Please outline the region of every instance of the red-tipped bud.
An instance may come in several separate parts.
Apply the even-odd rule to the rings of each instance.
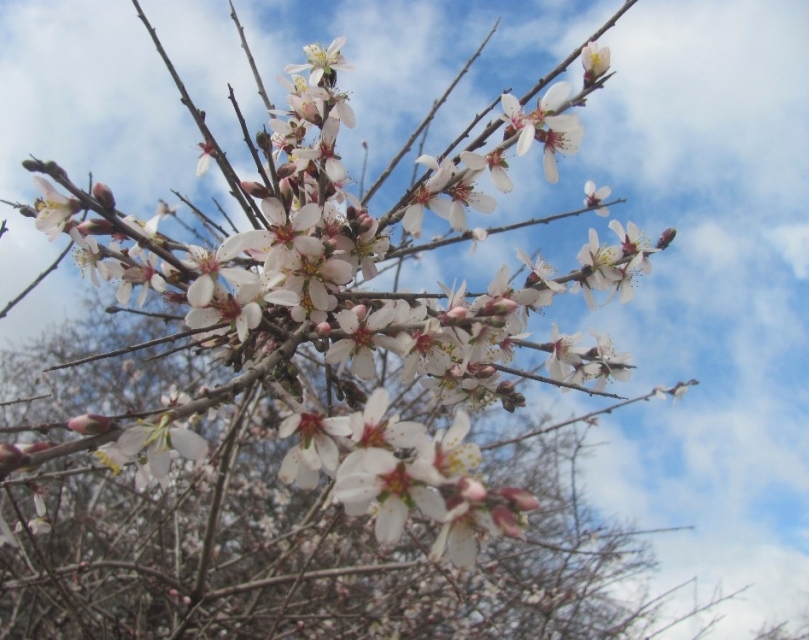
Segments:
[[[367,231],[372,228],[374,223],[374,219],[366,212],[362,212],[358,217],[357,221],[360,231]]]
[[[527,491],[519,488],[507,487],[498,490],[496,493],[510,502],[514,507],[520,511],[531,511],[539,508],[539,501],[534,495]]]
[[[283,180],[292,176],[296,173],[297,169],[294,163],[289,162],[284,164],[277,168],[276,172],[279,180]],[[284,185],[280,185],[282,193],[284,190]],[[286,187],[289,188],[288,182]]]
[[[457,483],[457,488],[463,499],[471,503],[478,503],[483,501],[487,496],[486,488],[478,481],[474,479],[463,477]]]
[[[332,328],[330,324],[324,321],[316,325],[315,330],[318,335],[323,337],[327,337],[331,334]]]
[[[675,237],[677,232],[675,228],[669,228],[662,233],[658,241],[656,248],[663,250],[667,248],[673,241]]]
[[[255,181],[242,181],[241,184],[242,189],[249,195],[258,199],[264,199],[269,197],[272,195],[272,191],[267,187]]]
[[[0,443],[0,464],[6,464],[10,462],[17,462],[23,458],[23,453],[14,445],[6,443]]]
[[[116,204],[114,196],[110,188],[106,185],[102,183],[96,183],[92,189],[92,194],[103,207],[107,209],[114,209]]]
[[[82,435],[96,435],[106,433],[110,431],[112,427],[112,422],[108,417],[94,414],[85,414],[72,418],[67,423],[68,428]]]
[[[497,527],[507,536],[513,538],[524,539],[525,537],[523,530],[518,521],[513,511],[506,506],[501,504],[494,507],[491,511],[492,519]]]
[[[477,379],[486,379],[491,377],[496,374],[496,370],[492,365],[487,365],[480,368],[476,374]]]
[[[30,455],[44,451],[51,448],[52,444],[48,442],[38,442],[34,443],[30,443],[18,444],[17,447],[24,455]]]
[[[503,395],[509,395],[514,392],[515,386],[511,381],[503,381],[498,384],[497,390],[496,390],[498,394]]]
[[[367,317],[368,310],[365,304],[361,304],[355,306],[351,309],[354,314],[362,321]]]
[[[77,230],[84,236],[91,235],[110,235],[113,231],[113,227],[111,222],[105,219],[99,218],[95,218],[86,220],[76,225]]]
[[[338,248],[336,239],[332,238],[325,238],[323,241],[324,249],[325,247],[327,256],[332,255]]]

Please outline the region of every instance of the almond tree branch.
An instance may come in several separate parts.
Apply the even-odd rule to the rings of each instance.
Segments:
[[[392,571],[400,571],[424,564],[423,561],[412,561],[370,565],[343,567],[313,571],[302,574],[302,576],[298,574],[277,576],[222,588],[214,591],[208,592],[203,599],[204,602],[209,602],[254,590],[281,584],[293,583],[300,580],[313,580],[353,575],[370,575]]]
[[[101,354],[90,356],[66,363],[52,366],[43,370],[45,373],[61,369],[68,368],[95,361],[129,353],[186,337],[193,335],[207,332],[229,326],[228,322],[222,323],[197,329],[191,329],[160,338],[155,339]]]
[[[536,218],[498,227],[491,227],[486,229],[487,235],[493,235],[531,226],[550,223],[559,220],[575,216],[604,207],[625,203],[626,199],[621,198],[610,202],[540,218]],[[470,229],[460,235],[441,239],[425,244],[395,249],[388,252],[380,262],[408,255],[431,250],[461,242],[475,241],[475,237]]]
[[[255,229],[260,229],[262,225],[258,222],[262,218],[262,214],[251,198],[244,196],[239,181],[233,168],[205,122],[204,113],[195,106],[180,77],[157,36],[156,30],[151,24],[142,10],[138,0],[132,0],[139,18],[146,28],[163,62],[175,83],[181,95],[181,101],[189,111],[194,121],[207,143],[211,144],[214,150],[212,154],[230,187],[230,193],[239,204]]]
[[[246,56],[257,86],[259,95],[262,99],[265,107],[268,112],[276,108],[270,100],[266,91],[261,77],[245,36],[244,28],[241,24],[234,6],[232,0],[229,3],[231,10],[231,17],[235,24],[239,33],[242,48],[245,52]]]
[[[255,387],[255,380],[245,390],[240,409],[234,416],[227,434],[224,439],[224,447],[220,454],[220,461],[216,483],[213,489],[210,507],[201,550],[197,574],[192,591],[192,605],[200,601],[204,595],[206,578],[210,564],[216,532],[230,474],[230,469],[238,450],[236,446],[238,433],[246,422],[244,418],[251,404]]]
[[[556,380],[528,372],[524,370],[516,369],[498,364],[491,364],[491,366],[497,370],[524,378],[533,380],[556,386],[572,389],[586,393],[591,396],[598,396],[612,398],[621,400],[625,399],[619,395],[595,390],[582,386]]]
[[[568,66],[580,56],[582,50],[590,42],[595,41],[608,30],[614,26],[619,18],[625,14],[639,0],[626,0],[620,9],[583,43],[578,47],[550,73],[540,80],[520,99],[520,103],[524,105],[552,81],[566,70]],[[423,174],[391,209],[380,218],[380,230],[397,221],[396,213],[411,199],[416,190],[422,185],[429,175],[429,171]],[[472,151],[483,146],[490,136],[505,123],[501,120],[492,120],[479,136],[466,147],[467,151]],[[458,145],[455,141],[441,156],[445,158],[453,148]],[[493,108],[500,99],[499,97],[489,105],[489,109]],[[513,136],[512,144],[516,143],[517,136]],[[476,115],[475,124],[480,119]]]

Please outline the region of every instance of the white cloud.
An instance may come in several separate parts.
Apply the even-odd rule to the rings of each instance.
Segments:
[[[777,226],[767,233],[767,238],[781,254],[782,258],[790,265],[796,278],[804,280],[809,278],[809,225],[803,224],[788,224]]]

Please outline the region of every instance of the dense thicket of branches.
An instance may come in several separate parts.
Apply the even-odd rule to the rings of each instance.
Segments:
[[[596,519],[572,484],[584,434],[573,426],[499,450],[484,469],[498,484],[526,486],[540,498],[541,508],[532,516],[528,544],[495,541],[485,548],[480,571],[460,573],[424,560],[434,537],[426,523],[413,521],[401,543],[388,552],[380,551],[366,522],[322,505],[328,486],[315,495],[289,489],[277,481],[278,468],[288,446],[276,436],[279,420],[267,395],[257,390],[240,399],[240,422],[226,416],[201,417],[196,427],[218,446],[208,465],[178,472],[171,491],[135,492],[127,472],[117,477],[90,455],[66,459],[57,467],[7,482],[2,508],[8,522],[16,521],[15,509],[34,518],[34,492],[46,499],[52,532],[35,538],[18,532],[21,549],[3,547],[1,617],[7,637],[76,637],[83,633],[156,637],[176,631],[200,574],[200,557],[215,492],[224,490],[210,564],[203,572],[208,590],[187,629],[211,637],[266,637],[267,629],[280,622],[278,631],[297,629],[306,637],[457,637],[464,634],[522,638],[551,637],[581,638],[638,636],[652,623],[655,606],[644,607],[643,593],[629,595],[615,588],[654,567],[645,542],[628,528]],[[21,351],[0,353],[2,386],[25,398],[51,392],[61,415],[54,414],[53,404],[36,401],[2,407],[4,428],[29,424],[54,444],[65,440],[67,430],[53,418],[67,419],[90,405],[111,414],[140,413],[173,384],[181,389],[216,381],[206,377],[218,370],[187,351],[149,361],[161,350],[100,360],[76,369],[40,374],[43,368],[151,335],[165,320],[139,317],[128,322],[95,310],[86,321],[67,326]],[[518,431],[552,425],[523,416]],[[224,486],[216,484],[224,467],[227,474]]]

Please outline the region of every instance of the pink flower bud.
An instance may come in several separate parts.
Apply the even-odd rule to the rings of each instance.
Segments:
[[[365,305],[361,304],[353,307],[352,311],[360,320],[364,320],[367,316],[368,309]]]
[[[663,250],[667,248],[675,238],[677,232],[675,228],[669,228],[662,233],[660,237],[656,246],[657,249]]]
[[[288,178],[296,173],[296,164],[289,162],[278,167],[276,172],[280,181],[279,185],[282,193],[291,189],[291,187]]]
[[[77,230],[84,236],[91,235],[108,235],[112,233],[113,229],[112,223],[108,220],[97,218],[86,220],[76,225]]]
[[[102,206],[107,209],[114,209],[116,204],[114,196],[110,188],[106,185],[102,183],[97,183],[93,186],[92,191],[93,195]]]
[[[516,508],[520,511],[531,511],[539,508],[539,501],[534,495],[527,491],[519,488],[507,487],[498,490],[496,493],[506,499]]]
[[[67,423],[68,428],[83,435],[96,435],[109,432],[112,427],[112,421],[107,417],[94,414],[85,414],[72,418]]]
[[[506,506],[501,504],[494,507],[491,511],[492,518],[495,524],[506,536],[514,538],[523,539],[525,538],[524,532],[520,526],[514,513]]]
[[[315,330],[318,335],[323,337],[327,337],[331,334],[332,328],[330,324],[324,321],[316,325]]]
[[[487,311],[497,315],[507,315],[515,312],[519,308],[519,304],[515,301],[510,299],[502,299],[487,305]]]
[[[6,463],[19,461],[23,457],[23,453],[15,446],[7,443],[0,443],[0,464],[6,464]]]
[[[461,496],[467,501],[473,503],[478,503],[486,499],[487,493],[486,488],[478,481],[474,479],[464,477],[459,480],[457,484],[457,488]]]
[[[492,365],[487,365],[480,368],[476,374],[477,379],[486,379],[491,377],[496,374],[496,370]]]
[[[242,181],[241,186],[246,193],[251,196],[258,199],[264,199],[270,197],[272,194],[270,189],[260,183],[253,181]]]
[[[444,322],[451,323],[456,321],[465,319],[468,314],[468,310],[466,307],[458,306],[451,309],[444,314]]]
[[[373,228],[374,220],[368,213],[364,212],[358,216],[358,225],[361,232],[367,231]]]
[[[28,455],[34,454],[51,448],[52,444],[48,442],[38,442],[34,443],[30,443],[18,444],[17,447],[23,454]]]

